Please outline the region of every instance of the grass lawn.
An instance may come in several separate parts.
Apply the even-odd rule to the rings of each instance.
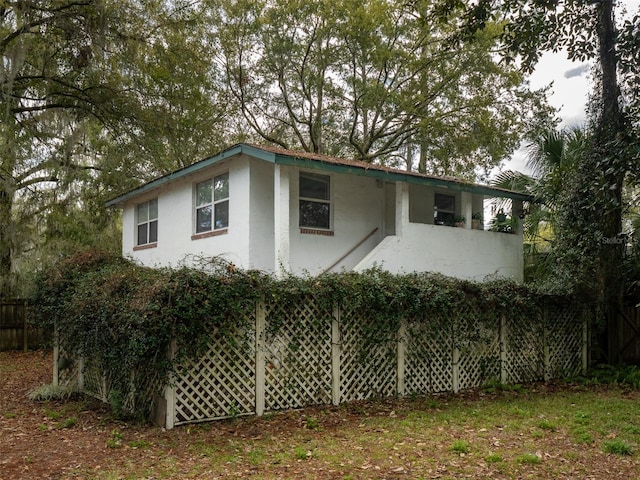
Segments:
[[[599,389],[595,391],[569,386],[555,387],[533,386],[520,392],[427,398],[390,402],[378,402],[274,414],[261,419],[249,418],[180,428],[160,438],[147,438],[140,447],[155,460],[140,462],[132,444],[136,439],[135,434],[121,443],[129,462],[108,468],[95,477],[104,479],[131,478],[311,478],[359,479],[370,478],[548,478],[616,478],[623,479],[640,478],[640,463],[636,451],[640,443],[640,394],[614,389]]]

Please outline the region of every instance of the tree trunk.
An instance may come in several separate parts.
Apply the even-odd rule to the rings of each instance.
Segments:
[[[605,194],[608,198],[604,199],[605,214],[602,219],[602,229],[603,239],[600,258],[600,296],[605,316],[608,338],[608,359],[610,363],[617,363],[621,360],[620,355],[621,351],[619,316],[622,306],[624,286],[622,279],[621,269],[624,258],[625,241],[621,235],[622,229],[622,188],[627,168],[624,159],[624,155],[612,155],[616,140],[625,129],[625,119],[619,104],[620,89],[617,80],[617,59],[615,43],[616,35],[613,14],[613,1],[603,1],[598,4],[598,23],[597,30],[599,41],[599,59],[601,70],[601,101],[599,115],[595,133],[595,146],[599,151],[595,152],[605,169]]]
[[[12,265],[12,246],[13,242],[12,211],[13,196],[12,193],[0,184],[0,298],[5,297],[5,298],[13,296]]]

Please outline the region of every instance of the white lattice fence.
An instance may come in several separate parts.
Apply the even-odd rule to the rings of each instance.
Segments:
[[[576,308],[557,307],[548,309],[548,316],[546,337],[547,361],[547,378],[559,378],[576,375],[582,372],[587,367],[586,350],[581,347],[587,342],[587,330],[580,311]]]
[[[208,347],[200,358],[183,364],[169,385],[164,387],[165,425],[170,428],[175,425],[305,406],[344,402],[400,395],[444,392],[481,386],[492,379],[515,383],[576,374],[586,367],[586,348],[587,334],[581,312],[572,306],[548,308],[543,318],[514,320],[496,314],[493,318],[480,307],[448,316],[440,312],[408,322],[377,322],[350,307],[329,311],[311,296],[301,298],[295,307],[261,303],[249,309],[233,331],[208,336]],[[105,401],[109,396],[109,383],[100,368],[91,358],[85,361],[73,360],[69,368],[57,371],[56,380],[64,384],[75,384]],[[136,390],[151,396],[160,390],[158,378],[149,385],[137,385],[135,374],[131,372],[131,392],[123,392],[125,402],[134,399]]]
[[[544,349],[544,329],[540,321],[533,321],[527,318],[515,320],[507,320],[505,336],[506,346],[506,352],[503,377],[507,383],[516,383],[536,381],[544,378],[545,372]]]
[[[396,355],[397,347],[397,331],[379,332],[379,327],[370,319],[347,307],[341,311],[339,324],[341,343],[340,368],[340,400],[346,402],[367,399],[375,397],[386,397],[395,395],[397,388],[397,359]],[[372,341],[373,337],[379,340]]]
[[[107,380],[103,374],[103,370],[94,359],[87,359],[81,363],[81,377],[80,382],[84,391],[93,396],[104,401],[107,401],[109,396],[110,387]]]
[[[173,421],[175,425],[186,423],[254,413],[256,384],[255,365],[255,332],[248,332],[239,328],[228,336],[209,337],[209,348],[198,361],[187,362],[177,373],[172,391],[175,412]]]
[[[453,338],[451,325],[442,318],[435,316],[427,321],[409,323],[405,340],[407,347],[405,367],[405,394],[434,393],[453,391],[452,364]]]
[[[492,318],[483,318],[481,313],[476,310],[471,310],[463,313],[465,321],[457,321],[454,330],[454,344],[459,356],[459,366],[457,373],[458,378],[456,390],[479,387],[485,384],[491,379],[500,378],[501,367],[500,358],[500,322],[498,317]]]
[[[331,331],[332,319],[331,312],[325,311],[311,298],[306,298],[297,305],[293,312],[278,305],[267,306],[264,351],[265,381],[265,410],[277,410],[330,403],[331,399],[332,372],[331,355]],[[277,324],[279,328],[273,328]]]

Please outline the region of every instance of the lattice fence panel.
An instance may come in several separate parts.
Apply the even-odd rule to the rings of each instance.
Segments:
[[[405,340],[407,346],[405,368],[405,394],[435,393],[451,391],[453,387],[452,378],[452,326],[441,318],[435,317],[431,319],[420,320],[409,323]]]
[[[507,318],[506,327],[506,363],[505,367],[507,383],[514,383],[535,381],[544,379],[544,330],[539,319],[525,319],[517,321]]]
[[[562,378],[580,374],[582,370],[583,320],[581,311],[574,307],[559,307],[550,309],[547,315],[547,340],[549,355],[549,373],[552,378]]]
[[[459,389],[466,389],[479,387],[485,384],[489,379],[500,379],[500,340],[499,327],[500,323],[498,318],[483,318],[478,310],[471,310],[463,313],[462,320],[458,321],[455,327],[455,343],[460,352],[459,365]]]
[[[108,400],[110,387],[103,374],[103,370],[95,360],[91,358],[86,358],[83,363],[83,373],[84,391],[88,394],[104,401]]]
[[[239,328],[228,337],[210,337],[209,350],[197,361],[187,362],[178,372],[175,379],[175,425],[253,413],[255,409],[255,334]]]
[[[276,410],[302,407],[308,405],[328,404],[331,400],[331,331],[332,313],[322,309],[310,295],[301,300],[293,311],[274,304],[267,305],[266,320],[266,336],[264,348],[265,358],[265,410]]]
[[[386,397],[395,395],[397,391],[397,331],[380,332],[370,319],[363,317],[357,311],[347,308],[342,311],[340,329],[342,346],[340,359],[341,369],[340,382],[341,400],[345,402],[380,397]],[[379,339],[382,333],[385,340],[372,342],[373,338]]]

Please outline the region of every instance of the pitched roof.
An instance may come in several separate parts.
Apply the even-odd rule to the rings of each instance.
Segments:
[[[348,160],[310,152],[294,151],[272,146],[264,146],[242,143],[232,146],[215,155],[160,177],[110,200],[106,203],[107,207],[122,205],[132,198],[160,187],[187,175],[192,174],[222,161],[241,154],[245,154],[272,163],[333,172],[367,176],[386,181],[403,181],[411,183],[422,184],[496,197],[508,198],[525,201],[532,201],[533,197],[527,194],[510,190],[472,183],[453,177],[439,177],[353,160]]]

